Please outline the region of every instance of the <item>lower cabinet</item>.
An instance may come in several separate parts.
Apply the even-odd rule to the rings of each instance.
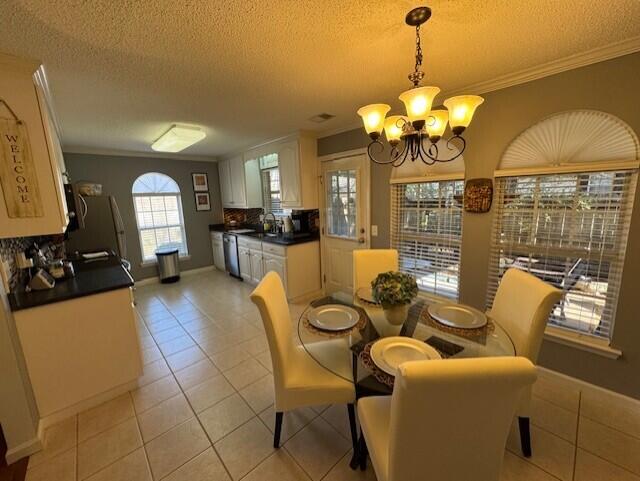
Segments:
[[[253,278],[251,272],[251,256],[250,251],[247,247],[239,246],[238,248],[239,260],[239,264],[241,276],[245,281],[251,282]]]
[[[258,284],[267,272],[274,271],[281,277],[288,299],[297,299],[308,295],[317,293],[321,291],[320,267],[320,252],[319,241],[315,241],[301,244],[286,246],[265,242],[259,242],[254,239],[238,236],[238,247],[241,276],[247,283]]]
[[[222,233],[220,232],[212,232],[211,235],[212,246],[213,258],[214,265],[218,270],[225,271],[224,251]]]

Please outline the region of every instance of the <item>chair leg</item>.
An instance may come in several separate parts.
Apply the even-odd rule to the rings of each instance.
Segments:
[[[532,456],[530,433],[530,421],[528,417],[518,417],[519,431],[520,432],[521,448],[523,455],[528,458]]]
[[[354,452],[357,450],[358,438],[356,424],[355,408],[354,404],[349,403],[351,404],[347,404],[348,414],[350,426],[351,435],[352,439],[352,445]]]
[[[366,470],[367,464],[368,449],[367,447],[365,438],[363,433],[361,429],[358,447],[358,453],[360,469],[363,471]]]
[[[281,431],[283,419],[283,412],[276,412],[275,424],[274,441],[273,445],[277,450],[280,446],[280,443]]]

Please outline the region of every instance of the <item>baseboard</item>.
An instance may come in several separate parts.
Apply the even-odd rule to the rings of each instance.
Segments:
[[[640,411],[640,400],[608,389],[588,382],[547,368],[541,366],[537,366],[537,369],[547,377],[554,377],[562,382],[567,383],[578,389],[587,389],[597,391],[618,399],[636,404]]]
[[[42,440],[42,435],[45,429],[52,425],[64,420],[81,412],[85,411],[117,397],[124,393],[138,388],[137,379],[116,387],[68,407],[46,416],[40,419],[38,430],[38,436]]]
[[[288,302],[293,303],[301,303],[306,301],[310,301],[318,298],[324,295],[323,289],[319,289],[319,290],[304,294],[300,296],[294,298],[288,299]]]
[[[15,447],[7,450],[5,455],[6,463],[9,465],[25,457],[27,457],[37,452],[42,449],[42,445],[41,438],[38,434],[38,436]]]
[[[186,270],[181,272],[180,275],[188,277],[189,276],[211,271],[216,269],[214,265],[209,265],[211,266],[207,266]],[[137,281],[135,281],[135,286],[141,287],[143,286],[160,283],[160,280],[158,276],[154,276]]]

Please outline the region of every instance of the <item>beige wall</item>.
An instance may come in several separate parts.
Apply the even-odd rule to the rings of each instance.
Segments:
[[[485,94],[485,102],[479,109],[469,130],[465,135],[468,145],[465,157],[466,178],[491,177],[506,147],[520,132],[539,120],[556,112],[573,109],[594,109],[606,111],[621,118],[640,135],[640,52],[563,73],[517,86]],[[543,345],[540,357],[540,365],[640,399],[640,285],[640,189],[637,190],[628,247],[614,331],[613,345],[623,351],[623,358],[612,360],[574,348],[547,341]],[[493,212],[486,214],[465,214],[463,222],[463,240],[461,270],[461,301],[481,308],[485,307],[490,240]],[[389,231],[389,168],[375,166],[372,170],[372,223],[378,224],[380,231]],[[358,129],[318,140],[318,155],[325,155],[343,150],[360,148],[368,143],[362,129]],[[388,246],[388,236],[371,242],[374,247]]]

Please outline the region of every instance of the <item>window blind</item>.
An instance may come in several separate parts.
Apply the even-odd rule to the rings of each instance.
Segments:
[[[525,270],[563,290],[564,298],[554,309],[549,320],[550,324],[579,333],[602,338],[611,338],[625,254],[632,207],[637,180],[637,170],[505,177],[497,179],[494,200],[495,212],[490,259],[487,305],[491,306],[502,275],[508,268],[513,267]]]
[[[280,176],[278,167],[266,169],[261,171],[262,173],[263,200],[263,205],[266,212],[270,212],[276,214],[282,214],[283,212],[281,205],[280,188]]]
[[[136,217],[144,260],[150,260],[155,259],[155,250],[161,247],[172,246],[179,249],[180,254],[187,255],[187,250],[180,198],[178,194],[150,194],[146,195],[134,194],[134,202]]]
[[[400,270],[415,276],[420,290],[440,296],[457,299],[459,291],[459,272],[462,230],[462,201],[464,182],[460,180],[397,184],[392,185],[391,240],[392,247],[398,251]]]

